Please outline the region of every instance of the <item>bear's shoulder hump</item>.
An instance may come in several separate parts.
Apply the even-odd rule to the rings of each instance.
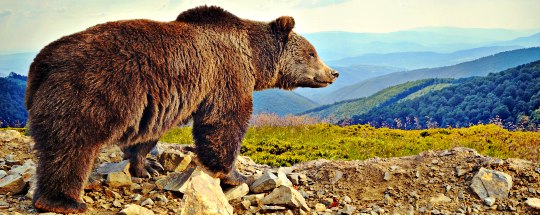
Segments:
[[[218,6],[206,6],[206,5],[190,9],[181,13],[177,18],[176,21],[180,21],[192,23],[208,23],[206,24],[215,23],[232,22],[236,22],[240,21],[240,18]]]

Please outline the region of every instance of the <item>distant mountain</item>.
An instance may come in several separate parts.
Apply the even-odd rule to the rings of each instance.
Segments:
[[[283,116],[289,114],[295,114],[316,107],[318,104],[296,93],[295,92],[277,89],[268,89],[270,90],[259,91],[253,94],[253,114],[264,113],[274,113]]]
[[[540,33],[536,33],[529,36],[524,37],[520,37],[512,40],[499,42],[491,43],[494,45],[515,45],[527,47],[536,47],[540,46]]]
[[[27,75],[28,73],[29,67],[30,65],[37,53],[33,52],[30,52],[26,53],[21,53],[4,55],[0,55],[0,77],[4,77],[8,74],[12,72],[14,72],[21,75]]]
[[[539,45],[523,45],[518,41],[511,41],[519,37],[526,37],[535,33],[539,33],[540,29],[528,30],[487,29],[465,28],[441,27],[432,27],[428,28],[420,28],[394,32],[384,33],[364,33],[342,32],[337,31],[331,32],[322,32],[303,34],[316,48],[323,59],[329,61],[358,56],[365,54],[378,54],[398,52],[454,52],[460,50],[476,48],[486,46],[521,46],[530,47]],[[501,44],[500,41],[507,41]]]
[[[464,79],[458,84],[405,101],[374,109],[354,117],[352,121],[353,124],[363,124],[368,123],[375,126],[383,126],[395,128],[414,129],[437,126],[444,127],[450,126],[455,127],[468,126],[472,124],[487,123],[493,122],[502,124],[509,129],[524,128],[537,128],[540,123],[540,60],[523,65],[497,73],[490,74],[486,77],[477,77]]]
[[[355,115],[359,115],[368,112],[375,108],[381,108],[394,103],[402,101],[409,100],[433,91],[439,90],[445,87],[452,85],[454,81],[451,79],[423,79],[393,86],[380,91],[368,97],[338,102],[333,104],[320,106],[299,114],[302,115],[307,115],[329,120],[332,122],[345,121],[352,118]]]
[[[334,83],[329,86],[322,88],[299,88],[293,91],[314,101],[318,103],[325,95],[331,92],[346,86],[354,84],[367,79],[391,73],[399,71],[404,71],[404,69],[392,67],[383,66],[361,65],[355,65],[351,66],[342,67],[336,66],[332,66],[333,69],[339,71],[340,75],[338,79]]]
[[[422,69],[393,73],[373,78],[360,82],[356,84],[344,87],[330,93],[320,100],[320,104],[327,104],[340,101],[370,96],[376,92],[391,86],[411,81],[432,78],[461,78],[475,76],[484,76],[490,73],[500,71],[523,64],[535,61],[540,59],[540,48],[535,48],[519,49],[500,53],[475,60],[455,65],[429,69]]]
[[[329,61],[328,65],[343,66],[359,64],[366,64],[384,66],[388,66],[405,68],[409,70],[414,69],[439,67],[444,66],[453,65],[464,62],[469,61],[501,52],[523,48],[520,46],[492,46],[488,47],[485,47],[463,50],[450,53],[424,52],[400,52],[384,54],[367,54],[356,57],[346,58],[334,61]]]
[[[25,109],[24,103],[24,99],[26,84],[26,77],[19,75],[15,73],[11,73],[6,77],[0,77],[0,127],[20,127],[25,125],[27,120],[28,115]]]

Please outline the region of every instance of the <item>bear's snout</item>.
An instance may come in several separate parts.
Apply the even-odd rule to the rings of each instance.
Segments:
[[[335,70],[331,69],[330,72],[330,73],[334,78],[334,79],[339,77],[339,72]]]

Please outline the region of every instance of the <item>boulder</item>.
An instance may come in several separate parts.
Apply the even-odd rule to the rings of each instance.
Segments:
[[[22,176],[18,175],[8,175],[0,180],[0,194],[6,194],[8,193],[15,194],[19,193],[23,191],[26,185],[26,184]]]
[[[243,197],[249,193],[249,187],[247,184],[243,183],[243,184],[233,187],[225,191],[225,196],[226,196],[228,200],[238,199]]]
[[[132,204],[128,204],[124,209],[119,212],[119,214],[124,215],[154,215],[154,212],[144,207],[138,205]]]
[[[189,165],[191,162],[191,156],[184,154],[180,152],[172,151],[165,151],[160,155],[158,160],[161,165],[163,166],[164,170],[171,172],[181,172],[185,170]]]
[[[181,173],[177,173],[175,172],[170,174],[166,177],[157,181],[156,181],[155,185],[156,183],[157,188],[172,191],[184,193],[186,189],[187,185],[187,183],[191,177],[192,177],[195,172],[196,168],[189,168],[187,169]]]
[[[184,193],[184,206],[179,214],[199,214],[203,215],[226,214],[233,214],[233,207],[229,203],[229,201],[223,192],[219,183],[219,179],[216,179],[197,168],[189,180]]]
[[[292,208],[299,208],[305,211],[310,211],[310,209],[307,205],[302,195],[297,191],[293,188],[281,185],[270,193],[269,195],[263,198],[262,203],[266,205],[275,205],[284,206]]]
[[[525,202],[526,205],[535,209],[540,210],[540,199],[536,198],[528,198]]]
[[[186,188],[183,199],[184,203],[180,214],[186,215],[197,214],[204,215],[233,214],[233,207],[229,203],[227,198],[220,187],[220,180],[212,177],[197,168],[194,172],[187,185]]]
[[[293,184],[288,178],[286,174],[286,170],[282,167],[278,169],[277,174],[278,172],[278,177],[281,182],[281,185],[287,186],[292,188]]]
[[[266,170],[261,177],[258,178],[250,187],[250,191],[254,193],[261,193],[266,192],[272,190],[281,185],[281,180],[272,173],[270,171]]]
[[[505,173],[493,170],[489,170],[482,167],[478,172],[473,178],[470,186],[473,191],[483,200],[486,198],[491,197],[498,199],[506,199],[510,190],[512,186],[512,177]]]

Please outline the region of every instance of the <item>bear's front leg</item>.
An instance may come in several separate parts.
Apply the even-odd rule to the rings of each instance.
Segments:
[[[240,150],[241,142],[247,129],[252,108],[251,97],[248,97],[243,102],[237,101],[218,102],[207,104],[202,104],[196,114],[194,114],[193,136],[196,144],[195,151],[198,157],[199,162],[208,170],[214,173],[214,177],[221,179],[223,183],[230,185],[238,185],[243,183],[252,184],[253,178],[244,176],[237,171],[234,166],[235,162]]]

